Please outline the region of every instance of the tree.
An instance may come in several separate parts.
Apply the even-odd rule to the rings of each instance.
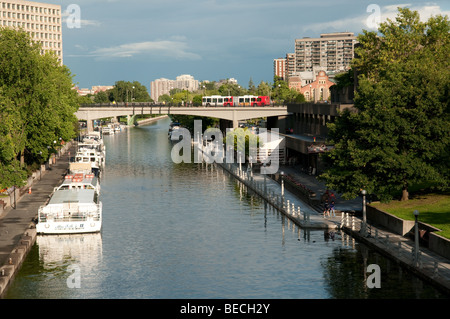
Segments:
[[[271,97],[271,89],[269,84],[263,81],[261,81],[257,88],[257,95],[260,96],[267,96]]]
[[[122,102],[146,102],[150,101],[150,97],[148,93],[147,88],[138,81],[131,82],[127,81],[116,81],[114,87],[107,91],[109,96],[109,101]]]
[[[381,24],[379,29],[380,37],[374,32],[365,32],[357,37],[362,46],[357,49],[358,58],[354,60],[353,67],[359,71],[358,86],[354,101],[357,112],[345,111],[335,122],[329,125],[331,141],[336,148],[323,156],[329,167],[321,177],[327,182],[327,186],[343,193],[345,198],[355,198],[362,188],[384,200],[390,200],[396,192],[401,191],[401,200],[408,200],[408,189],[413,183],[424,182],[433,182],[444,188],[448,187],[449,171],[448,150],[450,146],[450,131],[449,96],[450,72],[448,55],[450,51],[449,24],[448,17],[439,16],[430,18],[427,22],[421,23],[417,12],[399,8],[399,13],[395,21],[390,20]]]
[[[103,91],[98,91],[94,96],[94,103],[107,103],[112,102],[109,99],[107,92]]]
[[[251,95],[256,95],[257,89],[254,84],[252,79],[251,76],[248,84],[248,94]]]
[[[40,54],[41,50],[40,44],[33,42],[28,34],[24,30],[0,29],[0,95],[0,147],[2,155],[0,159],[0,188],[20,185],[25,173],[25,165],[46,160],[51,152],[55,150],[62,140],[68,140],[75,136],[76,118],[74,114],[78,107],[77,92],[73,88],[72,76],[67,68],[61,64],[53,53]]]
[[[192,98],[193,106],[201,106],[202,104],[202,95],[194,95],[193,100]]]
[[[230,82],[226,82],[219,87],[218,91],[220,95],[225,96],[236,96],[245,95],[247,91],[239,85],[240,84]]]

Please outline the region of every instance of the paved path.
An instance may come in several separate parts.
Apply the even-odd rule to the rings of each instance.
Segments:
[[[252,174],[246,172],[240,173],[238,165],[234,164],[225,164],[220,165],[226,170],[232,174],[241,182],[251,189],[256,193],[263,198],[270,204],[276,208],[301,227],[313,229],[334,229],[339,227],[340,218],[337,214],[337,217],[324,218],[322,213],[320,213],[311,206],[302,200],[293,193],[285,188],[284,191],[284,201],[281,201],[281,185],[269,177],[264,178],[264,175],[254,173]],[[242,170],[246,170],[245,166],[243,166]]]
[[[16,209],[8,207],[0,217],[0,266],[5,264],[10,254],[30,227],[34,225],[33,219],[37,216],[38,208],[49,200],[49,196],[55,187],[61,183],[69,166],[69,154],[67,151],[52,167],[43,174],[40,180],[36,179],[31,188],[31,194],[25,192],[20,198],[16,199],[17,205]],[[74,155],[75,147],[73,146],[69,149],[70,154]]]

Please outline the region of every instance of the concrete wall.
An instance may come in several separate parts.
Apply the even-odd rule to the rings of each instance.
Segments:
[[[368,205],[366,209],[367,215],[367,220],[372,223],[380,225],[395,233],[403,236],[410,232],[413,227],[414,227],[415,223],[414,221],[406,221],[386,212],[380,210],[372,206]]]
[[[447,239],[434,232],[430,232],[429,235],[429,249],[446,258],[450,259],[450,240]]]
[[[415,221],[404,220],[386,212],[380,210],[367,204],[367,218],[369,222],[378,224],[397,234],[404,236],[411,232],[414,232]],[[446,258],[450,258],[450,240],[443,237],[438,234],[440,230],[430,225],[419,222],[419,229],[427,232],[428,249]]]

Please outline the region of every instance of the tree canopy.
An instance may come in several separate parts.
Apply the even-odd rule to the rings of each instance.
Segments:
[[[0,189],[15,185],[20,187],[26,177],[26,166],[45,161],[63,141],[69,140],[75,136],[77,119],[74,114],[78,108],[77,93],[73,88],[72,76],[68,68],[61,64],[53,53],[41,54],[40,44],[32,42],[30,36],[23,30],[14,30],[7,28],[0,28]]]
[[[344,111],[334,123],[329,124],[330,138],[335,147],[332,151],[324,155],[325,162],[330,166],[322,175],[328,186],[342,193],[345,198],[355,198],[362,188],[384,200],[391,200],[396,193],[401,191],[403,200],[408,200],[408,188],[415,183],[433,183],[442,188],[448,188],[449,174],[450,123],[449,100],[450,69],[449,64],[450,41],[449,34],[450,27],[448,17],[439,16],[431,17],[427,22],[421,22],[418,12],[400,8],[395,21],[389,20],[380,24],[378,33],[365,31],[357,37],[361,46],[355,49],[357,57],[352,62],[358,73],[358,86],[354,101],[356,112]]]

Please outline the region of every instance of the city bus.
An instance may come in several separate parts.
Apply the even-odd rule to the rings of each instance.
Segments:
[[[206,107],[213,106],[266,106],[270,105],[270,98],[267,96],[256,96],[252,95],[236,96],[227,96],[213,95],[211,96],[204,96],[202,99],[202,106],[208,106]]]
[[[211,96],[204,96],[202,99],[202,106],[232,106],[233,104],[233,97],[231,96],[227,96],[213,95]]]

